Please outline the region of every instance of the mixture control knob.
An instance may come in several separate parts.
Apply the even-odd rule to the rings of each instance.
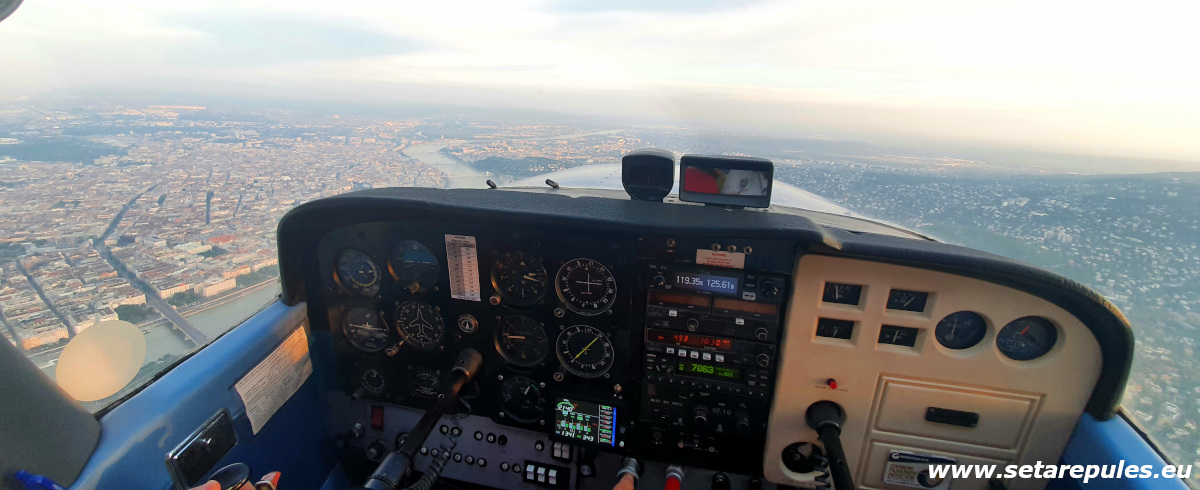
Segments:
[[[705,427],[708,421],[709,412],[707,407],[704,405],[697,405],[693,413],[693,422],[696,427]]]
[[[756,338],[761,341],[765,341],[768,339],[769,333],[765,328],[760,327],[756,329],[755,334]]]
[[[369,460],[376,462],[380,461],[387,452],[387,446],[383,441],[377,440],[366,447],[366,455]]]
[[[687,326],[687,327],[689,331],[696,331],[699,325],[699,321],[694,318],[688,319]]]
[[[651,283],[653,286],[660,287],[665,286],[666,281],[663,275],[659,274],[652,278]]]
[[[759,366],[765,368],[770,364],[770,358],[767,354],[763,353],[756,356],[756,360]]]
[[[762,294],[765,298],[775,298],[779,292],[779,288],[775,285],[773,281],[766,280],[761,282],[760,290]]]

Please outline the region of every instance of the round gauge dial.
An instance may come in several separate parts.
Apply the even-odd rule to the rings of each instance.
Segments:
[[[1048,353],[1055,344],[1058,336],[1056,327],[1045,318],[1034,316],[1028,316],[1010,322],[998,332],[996,341],[999,351],[1011,359],[1021,361],[1036,359]]]
[[[499,322],[495,331],[495,344],[498,352],[508,363],[520,367],[533,367],[542,361],[547,355],[549,350],[548,339],[542,326],[536,321],[528,317],[519,315],[507,316]]]
[[[386,386],[385,377],[375,369],[366,369],[360,377],[360,383],[363,389],[374,394],[379,394],[383,392]]]
[[[513,375],[505,378],[501,387],[501,397],[500,404],[506,416],[518,422],[529,423],[535,422],[542,417],[545,407],[545,397],[537,382],[527,376]]]
[[[379,352],[387,346],[389,334],[387,328],[381,321],[377,313],[367,308],[359,307],[354,307],[347,310],[343,318],[343,330],[347,340],[352,346],[362,351],[370,353]]]
[[[422,349],[428,349],[438,346],[443,339],[445,328],[444,323],[439,313],[429,304],[419,301],[407,301],[396,308],[395,315],[396,329],[407,344]]]
[[[615,357],[612,342],[604,333],[595,327],[584,325],[576,325],[563,330],[558,337],[556,343],[556,354],[563,367],[570,373],[583,378],[595,378],[603,375],[612,367]]]
[[[590,316],[603,313],[615,302],[617,293],[616,280],[610,271],[603,265],[592,259],[580,258],[566,262],[558,271],[555,282],[556,291],[560,299],[568,309],[581,315]]]
[[[336,261],[335,282],[344,289],[352,293],[364,296],[372,296],[378,293],[380,288],[380,269],[366,253],[355,249],[346,249],[339,254]]]
[[[419,242],[412,240],[404,240],[394,245],[389,255],[388,268],[389,272],[393,279],[414,293],[427,290],[435,285],[439,277],[440,265],[438,259],[429,249]]]
[[[499,255],[493,264],[491,274],[492,285],[505,303],[517,306],[531,306],[541,300],[547,289],[547,274],[540,258],[520,252],[507,252]]]
[[[942,319],[935,328],[935,337],[940,344],[949,349],[960,350],[972,347],[982,341],[987,331],[987,324],[983,317],[972,311],[959,311],[951,314]]]
[[[442,389],[441,382],[441,372],[435,369],[427,367],[416,367],[410,372],[409,384],[410,394],[415,397],[426,399],[436,399],[440,394]]]

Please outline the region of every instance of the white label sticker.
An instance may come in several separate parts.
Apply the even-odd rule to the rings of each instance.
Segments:
[[[722,252],[702,249],[697,249],[696,264],[703,265],[739,269],[744,269],[745,253]]]
[[[930,455],[924,455],[899,451],[892,451],[889,455],[884,476],[884,482],[889,484],[926,489],[949,489],[951,478],[934,479],[930,474],[929,469],[930,465],[951,465],[956,464],[956,459]]]
[[[257,434],[265,424],[286,401],[291,398],[312,373],[313,368],[309,353],[307,337],[305,331],[306,322],[302,322],[279,346],[235,384],[235,388],[241,397],[246,409],[246,413],[251,423],[253,434]]]
[[[479,280],[479,269],[475,236],[445,235],[445,240],[452,298],[473,301],[481,301],[481,290]]]

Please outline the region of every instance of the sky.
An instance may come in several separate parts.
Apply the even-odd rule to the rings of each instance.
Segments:
[[[295,1],[28,0],[0,27],[0,100],[91,92],[159,92],[285,98],[331,102],[399,102],[533,110],[612,117],[707,129],[809,137],[847,137],[912,146],[935,142],[1093,155],[1175,159],[1200,171],[1200,63],[1195,62],[1200,32],[1193,24],[1200,10],[1186,2],[1146,1],[1127,3],[988,0],[814,0],[795,2],[697,0],[521,1]]]

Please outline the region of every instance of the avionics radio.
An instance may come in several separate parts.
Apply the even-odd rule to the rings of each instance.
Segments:
[[[787,283],[783,275],[706,268],[692,265],[654,263],[649,265],[650,284],[647,294],[645,352],[646,371],[651,380],[738,395],[765,398],[770,395],[784,294],[781,288]]]

